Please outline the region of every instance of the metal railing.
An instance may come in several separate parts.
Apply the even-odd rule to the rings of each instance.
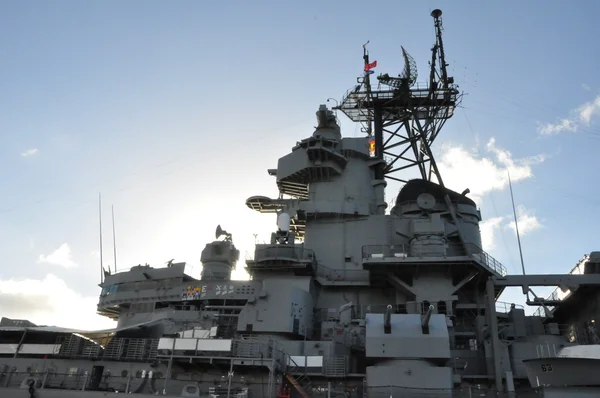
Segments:
[[[113,375],[105,371],[97,382],[93,382],[90,371],[81,369],[74,368],[75,372],[63,373],[57,373],[51,370],[26,372],[8,370],[10,371],[0,373],[0,388],[22,388],[23,384],[29,385],[31,381],[35,390],[64,390],[87,391],[91,390],[108,391],[124,393],[145,393],[155,395],[163,390],[165,377],[159,372],[149,373],[151,372],[137,372],[136,374],[127,376]],[[174,391],[172,396],[179,396],[181,391]],[[0,391],[0,397],[4,395]]]
[[[104,348],[99,343],[74,335],[66,337],[61,336],[57,338],[56,343],[61,345],[61,349],[55,357],[70,358],[81,358],[98,359],[117,360],[140,361],[144,362],[153,360],[157,357],[158,345],[159,339],[116,338],[112,338]]]
[[[362,255],[363,261],[372,261],[385,260],[393,262],[406,262],[417,259],[427,259],[431,258],[440,261],[440,259],[453,260],[462,257],[466,257],[486,267],[492,271],[502,276],[507,274],[506,268],[499,262],[477,245],[470,243],[463,244],[459,243],[449,243],[441,241],[439,243],[425,244],[416,243],[412,244],[386,245],[366,245],[362,247]]]
[[[335,282],[369,282],[369,270],[357,269],[352,270],[342,269],[335,269],[329,268],[323,265],[318,265],[316,270],[316,274],[318,277],[322,277],[328,281]]]
[[[509,313],[510,311],[513,307],[519,309],[524,309],[524,306],[519,304],[504,302],[497,301],[496,304],[496,312],[505,313]]]
[[[76,372],[66,373],[56,373],[52,371],[36,372],[26,372],[10,371],[0,373],[0,396],[28,397],[28,386],[31,381],[34,389],[34,397],[47,395],[38,391],[43,390],[54,391],[57,397],[56,391],[60,389],[60,396],[77,398],[81,396],[81,391],[97,391],[101,396],[111,392],[129,394],[145,397],[161,395],[162,396],[181,397],[183,391],[189,392],[190,385],[199,391],[202,397],[211,396],[217,397],[244,398],[260,396],[269,397],[267,383],[252,382],[251,386],[244,382],[243,376],[229,384],[227,377],[215,384],[215,380],[195,382],[187,380],[167,379],[161,372],[147,371],[140,371],[127,376],[110,375],[106,370],[98,380],[92,380],[91,372],[78,368]],[[253,395],[248,395],[249,387],[254,388]],[[10,389],[8,396],[1,388]]]
[[[246,263],[250,262],[254,265],[263,262],[269,262],[273,261],[303,264],[314,264],[316,259],[314,250],[298,245],[281,245],[276,244],[272,245],[257,245],[255,252],[246,252]]]
[[[411,206],[416,206],[422,211],[420,207],[418,207],[418,202],[415,200],[405,200],[397,204],[400,207]],[[470,206],[469,204],[455,200],[450,200],[450,203],[454,205],[456,207],[462,205]],[[445,201],[443,202],[437,202],[437,206],[438,205],[446,209],[447,206]],[[396,204],[396,203],[392,201],[392,203]]]
[[[532,398],[543,397],[542,393],[532,388],[520,389],[517,393],[499,392],[484,385],[468,387],[443,389],[427,388],[413,388],[390,385],[391,386],[371,387],[366,387],[366,398],[446,398],[450,397],[459,398],[514,398],[515,396],[521,398]]]
[[[565,299],[572,293],[571,290],[567,290],[563,291],[560,287],[556,287],[552,292],[545,300],[548,301],[561,301]],[[576,264],[569,272],[570,275],[577,275],[584,274],[585,268],[585,264],[589,259],[589,255],[585,254]],[[541,306],[534,312],[534,316],[546,317],[545,309]],[[553,310],[555,308],[552,306],[546,306],[549,310]]]

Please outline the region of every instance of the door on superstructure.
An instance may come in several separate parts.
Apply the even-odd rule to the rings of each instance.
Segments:
[[[92,390],[98,390],[101,382],[104,371],[104,366],[93,366],[92,371],[90,377],[89,389]]]

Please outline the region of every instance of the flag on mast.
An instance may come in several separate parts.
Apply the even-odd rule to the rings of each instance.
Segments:
[[[375,68],[377,66],[377,62],[376,60],[371,63],[367,64],[365,67],[365,71],[368,71]]]

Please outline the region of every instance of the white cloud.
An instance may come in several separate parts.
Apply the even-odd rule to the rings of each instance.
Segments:
[[[509,151],[498,147],[494,138],[491,138],[486,146],[486,152],[492,156],[486,157],[460,146],[444,145],[441,149],[441,159],[438,164],[446,186],[459,192],[466,188],[470,189],[470,197],[477,201],[485,194],[491,191],[504,189],[508,184],[508,172],[514,182],[533,177],[532,166],[541,163],[545,160],[545,155],[538,155],[515,160]]]
[[[579,107],[577,110],[578,115],[581,122],[586,125],[590,124],[592,117],[600,113],[600,96],[597,96],[594,100],[586,103]]]
[[[37,154],[40,151],[36,148],[32,148],[25,151],[20,154],[23,157],[29,157]]]
[[[587,91],[591,91],[591,89],[587,84],[583,83],[582,84],[582,88]]]
[[[552,135],[557,134],[563,132],[575,132],[577,129],[577,124],[575,121],[568,119],[561,119],[555,123],[550,123],[543,125],[539,126],[538,131],[541,135]]]
[[[516,210],[517,210],[517,218],[519,230],[519,235],[523,236],[544,226],[542,224],[532,212],[533,211],[528,210],[523,206],[519,205]],[[508,225],[508,227],[512,228],[516,235],[516,230],[514,221],[511,221]]]
[[[67,243],[63,243],[58,249],[46,256],[44,255],[40,255],[38,261],[40,263],[45,263],[62,266],[62,267],[69,268],[77,267],[77,265],[72,259],[71,250]]]
[[[488,252],[496,247],[495,242],[496,233],[498,229],[500,229],[501,225],[505,219],[505,217],[494,217],[481,222],[480,222],[479,226],[480,228],[482,244],[482,248]]]
[[[47,274],[44,279],[0,280],[0,305],[1,311],[0,316],[19,319],[26,319],[38,325],[48,325],[93,330],[109,328],[114,327],[115,323],[107,318],[102,317],[96,314],[98,297],[83,296],[71,289],[63,280],[52,274]]]
[[[583,126],[589,126],[592,121],[592,119],[600,113],[600,95],[593,100],[585,103],[570,112],[571,116],[567,118],[560,118],[557,122],[553,123],[540,124],[538,127],[539,134],[544,135],[552,135],[564,132],[574,132]]]

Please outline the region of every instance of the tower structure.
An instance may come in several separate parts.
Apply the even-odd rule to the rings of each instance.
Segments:
[[[448,76],[442,37],[442,11],[436,9],[431,14],[435,21],[436,39],[432,52],[428,82],[424,84],[418,84],[416,62],[402,46],[404,62],[403,72],[397,77],[393,77],[386,73],[376,76],[379,84],[377,89],[373,89],[370,78],[378,61],[371,63],[365,44],[363,57],[365,66],[363,76],[358,80],[359,84],[347,92],[339,106],[333,109],[338,109],[353,121],[364,124],[364,130],[374,142],[374,152],[372,156],[381,161],[377,172],[378,176],[402,182],[407,181],[397,176],[397,172],[416,167],[423,179],[432,180],[434,176],[439,184],[444,185],[431,150],[432,145],[446,120],[453,116],[454,110],[460,101],[460,94],[453,78]]]

